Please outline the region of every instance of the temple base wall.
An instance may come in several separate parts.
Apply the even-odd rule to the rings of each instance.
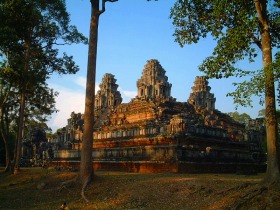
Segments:
[[[190,136],[188,135],[175,138],[151,138],[121,139],[106,141],[96,141],[94,145],[92,154],[93,160],[93,168],[97,170],[122,171],[127,172],[152,173],[165,172],[194,173],[256,173],[265,171],[265,157],[262,157],[260,153],[253,152],[249,149],[249,145],[245,142],[227,141],[221,138],[211,139],[201,136]],[[79,168],[80,150],[59,150],[54,152],[54,161],[50,162],[49,165],[61,167]]]
[[[251,174],[264,173],[266,170],[266,164],[255,164],[245,163],[247,164],[237,163],[201,163],[181,162],[175,163],[167,163],[159,161],[93,161],[93,166],[94,170],[117,171],[136,173],[161,173],[165,172],[180,173],[226,173],[247,174]],[[80,162],[75,160],[67,161],[60,160],[58,161],[53,161],[48,164],[49,166],[54,167],[66,168],[75,170],[79,169]]]

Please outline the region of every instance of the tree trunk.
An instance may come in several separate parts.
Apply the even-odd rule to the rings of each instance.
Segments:
[[[6,139],[4,140],[5,148],[5,152],[6,156],[5,154],[6,159],[6,163],[5,170],[3,171],[7,172],[10,171],[11,165],[10,150],[8,142],[8,139]]]
[[[16,143],[14,159],[14,174],[18,174],[20,169],[20,161],[21,157],[22,143],[23,130],[24,118],[25,100],[25,88],[22,89],[20,104],[20,107],[19,120],[17,136]]]
[[[272,64],[272,53],[271,38],[269,29],[269,25],[267,13],[267,5],[266,0],[262,0],[258,1],[255,1],[256,9],[257,9],[261,32],[262,45],[263,63],[265,79],[265,99],[266,121],[267,145],[267,167],[265,179],[264,181],[268,183],[272,183],[278,181],[280,173],[279,172],[279,157],[278,153],[279,151],[278,147],[277,134],[278,136],[277,127],[276,112],[275,97],[274,74],[271,64]]]
[[[16,143],[15,147],[14,162],[14,174],[18,174],[20,169],[20,162],[22,151],[22,142],[24,126],[24,119],[25,107],[26,87],[26,80],[25,78],[28,74],[29,65],[30,51],[30,45],[27,41],[27,43],[25,43],[26,50],[25,59],[25,63],[24,70],[22,75],[21,94],[20,106],[19,119],[18,129]]]
[[[0,85],[1,91],[0,89],[1,95],[1,101],[2,99],[0,106],[0,132],[5,145],[5,155],[6,161],[5,170],[3,171],[8,172],[11,168],[11,153],[9,145],[9,120],[8,111],[6,107],[7,98],[8,98],[10,90],[6,90],[8,91],[6,93],[2,92],[5,88],[3,88],[2,83],[2,81],[0,81],[1,84]]]
[[[84,129],[82,145],[81,153],[81,157],[79,177],[80,181],[84,184],[84,188],[89,184],[93,177],[93,160],[92,156],[93,140],[94,113],[95,88],[96,67],[97,53],[98,29],[99,15],[99,0],[91,0],[91,10],[90,33],[89,41],[88,58],[87,77],[86,88],[85,107],[84,122]]]
[[[5,106],[2,106],[1,111],[1,122],[0,129],[1,135],[5,145],[5,153],[6,163],[5,170],[3,171],[8,172],[10,170],[11,166],[11,162],[9,142],[9,123],[7,118],[7,120],[3,119],[5,118],[4,113],[6,111],[3,111],[4,107]]]

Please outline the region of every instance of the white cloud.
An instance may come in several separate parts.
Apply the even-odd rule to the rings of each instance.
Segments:
[[[86,77],[78,76],[80,77],[75,78],[74,83],[83,88],[84,89],[86,89]],[[100,88],[99,87],[99,83],[96,83],[95,88],[95,95]]]
[[[58,128],[66,127],[67,123],[67,119],[69,119],[72,112],[79,113],[84,113],[85,103],[85,93],[83,92],[76,92],[70,89],[66,89],[61,87],[57,89],[59,93],[58,97],[56,99],[56,107],[59,111],[59,112],[52,114],[51,119],[48,124],[52,129],[54,133]]]
[[[74,82],[78,85],[84,88],[85,90],[86,88],[86,77],[82,77],[80,76],[76,78]]]
[[[128,97],[133,98],[137,96],[137,91],[123,91],[124,96]]]
[[[79,77],[75,78],[73,83],[74,83],[82,87],[83,87],[82,90],[75,89],[75,85],[72,86],[74,87],[69,88],[65,88],[62,84],[60,85],[54,84],[50,84],[50,87],[59,92],[59,94],[56,99],[56,108],[60,111],[57,113],[52,114],[51,118],[48,123],[48,126],[51,127],[53,132],[55,132],[59,128],[65,127],[67,124],[67,119],[69,119],[72,112],[79,113],[84,113],[85,105],[85,96],[86,78],[84,77]],[[128,102],[137,95],[137,91],[132,91],[122,90],[120,87],[120,91],[122,95],[124,103]],[[99,89],[99,83],[96,83],[95,90],[95,94]]]
[[[123,99],[123,102],[126,103],[130,101],[131,99],[136,97],[137,95],[137,91],[130,91],[122,90],[120,91]]]
[[[137,95],[137,91],[135,91],[123,90],[120,86],[118,89],[120,92],[123,99],[123,103],[126,103],[130,101],[131,99],[136,97]]]
[[[95,86],[95,95],[100,88],[98,82]]]
[[[72,112],[79,113],[84,113],[85,105],[85,96],[86,82],[86,78],[84,77],[75,77],[71,83],[74,82],[73,87],[69,88],[64,87],[62,83],[59,84],[61,85],[55,84],[49,84],[51,88],[52,88],[56,91],[60,93],[59,94],[56,98],[56,107],[59,111],[56,113],[51,114],[51,118],[48,123],[48,126],[51,127],[53,132],[55,132],[59,128],[65,127],[67,124],[67,119],[69,119]],[[99,83],[97,83],[95,87],[95,91],[96,93],[99,89]],[[75,84],[76,84],[81,87],[83,88],[79,90],[75,88]],[[69,84],[69,81],[66,82]],[[60,82],[62,82],[61,79]]]

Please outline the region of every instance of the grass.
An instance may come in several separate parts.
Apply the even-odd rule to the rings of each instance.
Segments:
[[[81,198],[80,193],[81,185],[75,184],[60,191],[59,187],[62,182],[75,177],[76,173],[67,171],[56,171],[53,169],[31,168],[25,168],[17,175],[7,174],[0,170],[0,209],[21,209],[25,210],[40,209],[58,209],[65,200],[71,209],[158,209],[162,210],[167,209],[230,209],[240,206],[244,209],[250,209],[250,207],[257,209],[280,209],[280,194],[277,190],[261,192],[260,196],[255,196],[251,199],[247,199],[246,195],[258,192],[259,186],[254,184],[261,182],[263,174],[253,176],[249,176],[230,174],[182,174],[168,173],[148,174],[130,173],[107,171],[99,171],[95,172],[94,180],[87,190],[86,195],[91,202],[87,204]],[[240,205],[240,201],[246,200],[245,204]]]
[[[39,168],[29,168],[31,169],[24,168],[18,175],[8,174],[4,174],[1,170],[0,177],[0,198],[1,202],[0,205],[0,209],[56,209],[65,199],[66,193],[65,195],[57,193],[53,190],[58,183],[66,179],[72,175],[68,174],[61,174],[57,173],[51,174],[46,170]],[[40,189],[45,183],[46,185],[44,189]]]

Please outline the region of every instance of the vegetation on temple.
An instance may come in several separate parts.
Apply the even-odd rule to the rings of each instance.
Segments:
[[[37,124],[46,124],[46,117],[55,111],[55,96],[58,94],[53,90],[49,88],[46,82],[50,75],[56,72],[60,74],[72,74],[77,72],[79,68],[76,66],[72,56],[68,56],[65,52],[61,58],[57,46],[61,45],[77,43],[87,43],[87,39],[77,31],[76,27],[71,25],[69,15],[66,10],[65,0],[40,0],[36,1],[28,0],[0,0],[0,35],[1,71],[0,75],[1,95],[0,105],[1,111],[1,127],[2,137],[6,144],[9,140],[9,134],[11,130],[17,133],[17,138],[15,146],[14,165],[14,173],[18,173],[21,154],[22,143],[25,127]],[[9,161],[9,154],[7,154],[7,160]]]
[[[241,114],[236,111],[235,112],[231,112],[227,113],[228,115],[238,122],[241,123],[245,124],[249,122],[250,119],[251,121],[251,119],[250,115],[249,115],[245,113],[243,113]]]
[[[279,53],[277,53],[273,62],[273,48],[278,48],[280,45],[279,24],[280,16],[280,1],[266,0],[247,1],[239,0],[232,1],[222,0],[208,1],[182,0],[178,0],[175,4],[171,11],[171,17],[176,28],[174,35],[178,43],[182,46],[188,44],[197,43],[200,39],[210,35],[217,41],[217,45],[214,50],[212,55],[205,59],[199,68],[210,78],[227,78],[232,76],[240,78],[246,76],[250,76],[249,80],[236,84],[236,92],[228,94],[233,96],[235,102],[244,105],[251,104],[250,96],[255,95],[262,96],[264,93],[264,99],[266,110],[266,124],[268,157],[266,182],[273,182],[279,179],[279,160],[277,134],[277,128],[275,98],[274,82],[279,81]],[[242,70],[236,67],[237,62],[247,58],[249,62],[254,62],[260,50],[264,67],[257,71]]]

